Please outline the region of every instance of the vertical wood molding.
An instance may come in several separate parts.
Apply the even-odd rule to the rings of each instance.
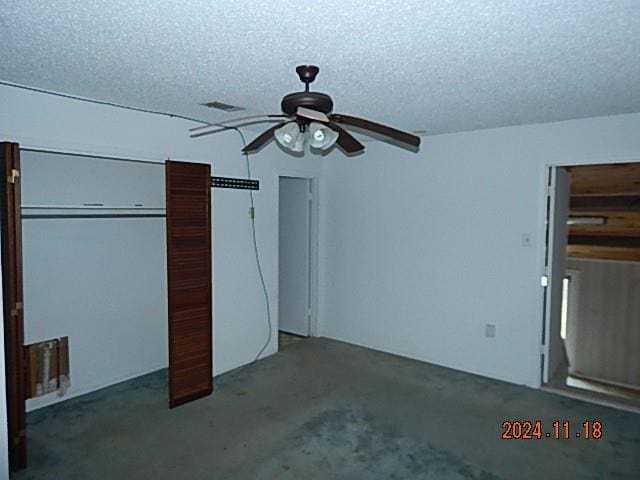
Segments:
[[[1,213],[3,302],[4,323],[7,403],[9,446],[9,462],[10,470],[15,471],[26,467],[27,458],[25,398],[24,339],[23,310],[22,259],[21,191],[19,144],[6,142],[0,144],[0,159],[3,178],[0,181]]]

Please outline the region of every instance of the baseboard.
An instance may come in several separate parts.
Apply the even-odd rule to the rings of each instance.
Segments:
[[[90,385],[77,389],[71,389],[63,396],[58,396],[56,392],[51,393],[43,396],[27,400],[27,405],[26,412],[32,412],[56,404],[109,387],[135,378],[143,376],[168,367],[165,363],[139,371],[126,374],[121,376],[113,377],[106,381]],[[70,378],[73,386],[73,377]]]

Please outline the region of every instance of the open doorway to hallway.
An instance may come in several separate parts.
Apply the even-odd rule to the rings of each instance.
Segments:
[[[548,278],[544,340],[543,383],[547,388],[569,395],[640,411],[640,163],[558,167],[551,170],[546,263]]]
[[[314,180],[310,178],[283,176],[279,178],[279,292],[278,337],[279,349],[286,348],[313,334],[314,309],[315,245]]]

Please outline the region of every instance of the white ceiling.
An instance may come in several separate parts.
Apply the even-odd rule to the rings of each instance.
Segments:
[[[211,111],[198,104],[214,100],[247,107],[247,113],[278,111],[281,96],[302,87],[293,69],[299,63],[319,64],[321,71],[313,88],[333,95],[335,111],[359,115],[410,130],[425,130],[429,134],[640,111],[640,4],[639,0],[513,1],[436,1],[262,0],[141,1],[91,0],[75,1],[3,0],[0,15],[0,79],[43,88],[150,109],[157,109],[219,121],[239,114]]]

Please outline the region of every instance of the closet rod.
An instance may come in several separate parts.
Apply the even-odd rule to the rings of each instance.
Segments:
[[[163,211],[167,210],[163,207],[128,206],[118,205],[120,206],[114,206],[99,204],[68,205],[45,204],[22,204],[21,207],[24,210],[118,210],[141,211]]]
[[[42,214],[28,214],[22,215],[22,219],[100,219],[105,218],[109,219],[120,218],[162,218],[166,217],[166,214],[95,214],[94,215],[88,214],[50,214],[46,215]]]
[[[26,151],[44,153],[48,153],[71,156],[92,158],[95,159],[99,159],[137,163],[151,164],[164,166],[166,162],[143,159],[137,159],[126,157],[121,157],[106,155],[83,153],[52,149],[41,148],[37,147],[25,147],[21,146],[20,151]]]

